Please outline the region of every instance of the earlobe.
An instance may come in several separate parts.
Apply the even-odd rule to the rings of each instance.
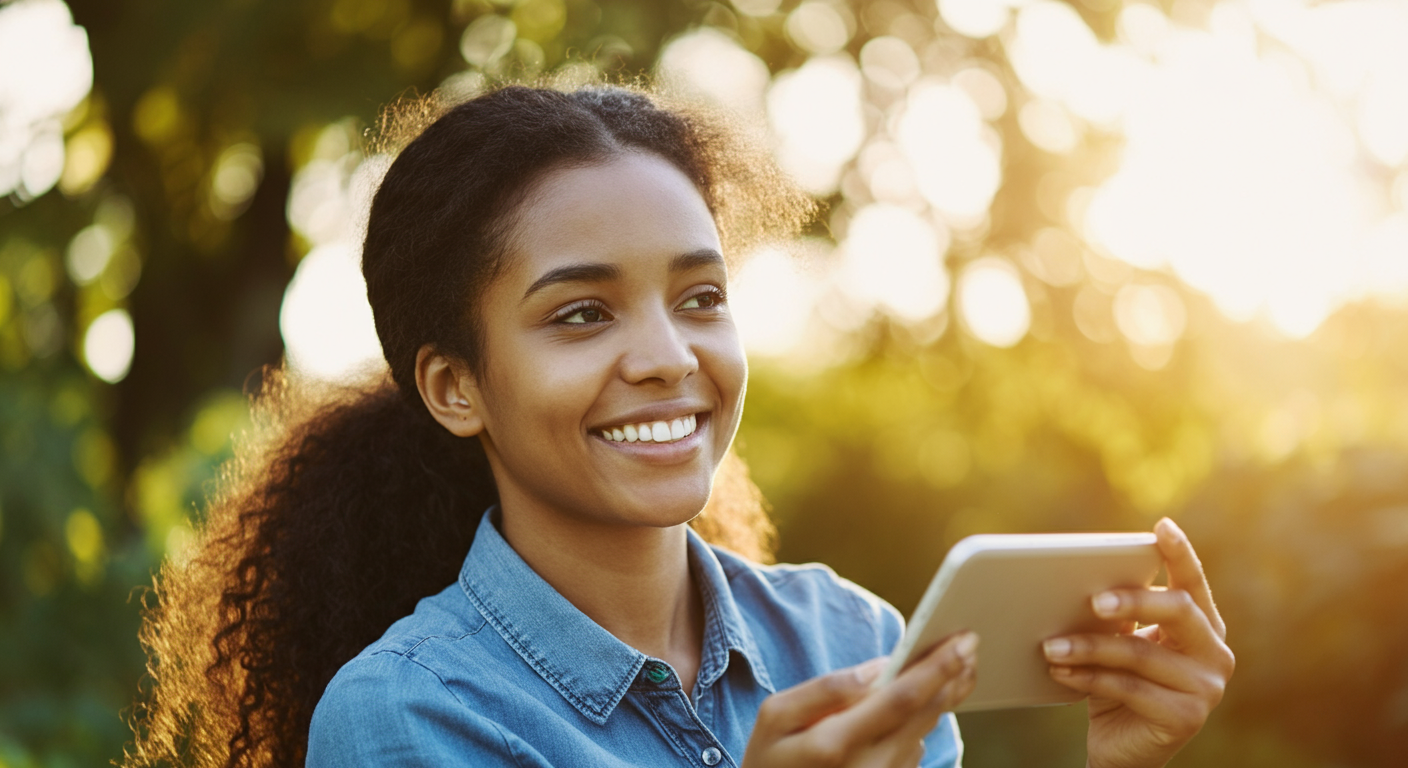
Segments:
[[[479,434],[484,428],[483,409],[476,382],[467,365],[461,360],[441,354],[430,345],[424,345],[417,354],[416,381],[423,402],[436,421],[456,436],[469,437]]]

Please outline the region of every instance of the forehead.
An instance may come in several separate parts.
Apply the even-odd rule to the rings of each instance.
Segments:
[[[598,164],[554,170],[537,182],[518,213],[516,230],[510,241],[514,259],[509,271],[531,280],[532,275],[563,261],[604,261],[616,263],[653,258],[671,259],[678,254],[705,249],[720,250],[716,225],[701,194],[688,177],[671,163],[651,153],[625,153]]]

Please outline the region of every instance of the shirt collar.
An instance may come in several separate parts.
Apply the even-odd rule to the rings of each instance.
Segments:
[[[642,669],[648,657],[610,634],[570,603],[536,573],[505,541],[495,524],[499,512],[496,506],[483,515],[458,580],[468,598],[502,637],[534,671],[586,717],[603,725]],[[688,531],[691,568],[700,589],[705,611],[705,628],[698,686],[711,687],[726,671],[731,651],[739,653],[747,662],[757,683],[770,692],[774,690],[753,638],[735,603],[723,568],[709,546],[692,529]]]
[[[746,661],[756,682],[770,693],[775,691],[761,654],[736,602],[725,571],[712,549],[693,528],[688,528],[690,564],[705,608],[705,630],[699,680],[699,684],[705,687],[712,686],[726,671],[730,652],[736,652]]]

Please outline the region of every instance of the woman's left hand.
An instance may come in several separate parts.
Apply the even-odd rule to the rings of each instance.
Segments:
[[[1155,526],[1159,548],[1168,568],[1168,588],[1112,590],[1092,597],[1092,606],[1099,617],[1125,621],[1125,630],[1119,635],[1079,635],[1049,639],[1043,646],[1053,680],[1089,695],[1088,768],[1151,768],[1162,766],[1199,731],[1221,698],[1235,667],[1234,655],[1225,643],[1226,627],[1215,607],[1202,567],[1185,534],[1167,517]],[[1135,630],[1136,622],[1148,626]]]

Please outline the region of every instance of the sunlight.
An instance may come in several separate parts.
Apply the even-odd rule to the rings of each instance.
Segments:
[[[905,320],[916,321],[931,317],[944,307],[949,289],[949,277],[943,266],[943,258],[949,244],[948,234],[908,209],[893,204],[875,203],[856,211],[849,223],[847,235],[840,248],[841,261],[834,278],[838,287],[850,297],[868,306],[881,306]]]
[[[319,378],[334,379],[344,377],[382,358],[371,309],[367,302],[365,285],[356,251],[343,244],[318,246],[303,258],[285,292],[279,318],[280,330],[284,340],[290,367]]]
[[[912,87],[899,121],[896,138],[913,167],[919,189],[926,200],[951,223],[960,228],[971,227],[984,217],[1001,182],[1001,139],[985,122],[978,107],[963,90],[932,80],[921,80]]]
[[[958,304],[964,324],[975,337],[990,345],[1004,348],[1013,346],[1025,336],[1030,326],[1031,310],[1017,270],[1006,260],[995,257],[985,257],[967,265],[958,281]]]
[[[730,280],[728,296],[730,308],[745,348],[751,355],[776,356],[792,350],[805,336],[812,318],[812,311],[816,298],[815,280],[801,272],[796,257],[781,249],[766,248],[746,259],[738,274]]]
[[[1186,325],[1186,310],[1176,291],[1164,285],[1126,285],[1116,295],[1113,307],[1117,327],[1133,343],[1145,346],[1170,346],[1181,337]]]
[[[895,37],[884,36],[871,39],[861,50],[859,56],[862,72],[869,81],[879,87],[895,91],[901,91],[912,83],[921,73],[921,66],[916,55],[908,43]]]
[[[246,141],[229,146],[217,159],[211,179],[211,190],[210,205],[217,218],[228,220],[236,217],[245,210],[257,189],[263,174],[263,164],[262,155],[258,146]]]
[[[865,122],[862,112],[861,75],[853,60],[844,55],[811,58],[800,69],[780,74],[775,78],[767,96],[767,112],[778,144],[776,153],[779,164],[810,192],[824,197],[836,190],[843,167],[855,155],[865,136]]]
[[[33,199],[50,190],[63,174],[65,153],[60,119],[86,98],[93,84],[93,66],[86,30],[74,25],[69,8],[59,0],[20,0],[0,6],[0,197],[16,191],[21,200]]]
[[[995,34],[1005,26],[1009,16],[1008,3],[1004,0],[936,0],[940,17],[949,27],[966,36],[981,39]]]
[[[362,158],[349,122],[344,121],[327,126],[319,132],[311,158],[294,176],[286,210],[290,226],[314,247],[302,258],[285,292],[278,320],[290,366],[298,372],[325,379],[343,378],[383,359],[360,265],[360,249],[372,196],[392,161],[385,154]]]
[[[1029,86],[1081,112],[1059,69],[1048,66],[1064,51],[1070,78],[1083,80],[1077,62],[1119,51],[1144,63],[1133,69],[1138,88],[1107,84],[1126,141],[1118,170],[1097,189],[1079,224],[1091,244],[1139,268],[1169,269],[1187,284],[1207,294],[1227,316],[1244,321],[1260,315],[1289,338],[1307,337],[1342,304],[1369,296],[1403,291],[1399,228],[1389,224],[1388,195],[1370,162],[1391,168],[1408,156],[1408,64],[1400,42],[1408,32],[1408,14],[1382,4],[1345,2],[1332,12],[1261,3],[1232,2],[1217,6],[1205,31],[1178,26],[1151,6],[1130,6],[1120,17],[1121,44],[1104,46],[1074,28],[1073,15],[1037,4],[1023,10],[1021,19],[1046,20],[1044,33],[1030,26],[1029,52],[1013,51],[1014,64]],[[1282,49],[1256,46],[1257,25],[1295,46],[1312,70]],[[1334,19],[1356,19],[1352,34]],[[1376,39],[1397,41],[1375,54]],[[1355,46],[1367,47],[1374,58],[1367,61]]]
[[[788,15],[785,24],[786,33],[798,47],[815,54],[824,55],[838,52],[846,45],[854,31],[854,24],[849,11],[844,5],[820,0],[806,0]]]
[[[125,378],[131,367],[135,347],[132,320],[127,311],[122,309],[112,309],[97,317],[88,327],[83,337],[83,357],[90,370],[101,379],[109,383],[116,383]]]
[[[767,66],[759,57],[741,47],[733,40],[715,29],[703,27],[684,34],[667,44],[657,66],[658,75],[664,84],[687,95],[702,96],[749,119],[761,116],[770,76]]]

